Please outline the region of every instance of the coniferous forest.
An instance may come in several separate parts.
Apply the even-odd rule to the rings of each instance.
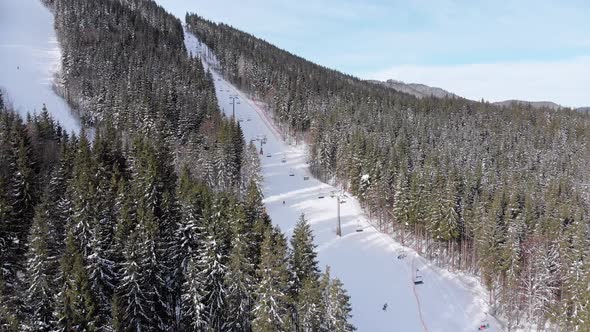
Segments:
[[[318,266],[311,228],[302,215],[289,241],[265,213],[260,186],[260,165],[256,149],[245,144],[239,124],[223,117],[219,111],[211,77],[198,60],[187,57],[180,21],[149,0],[44,0],[55,15],[55,26],[62,49],[62,69],[55,89],[79,114],[81,120],[89,129],[75,134],[65,132],[46,110],[23,119],[0,100],[0,331],[352,331],[350,301],[342,283]]]
[[[314,175],[323,180],[343,186],[359,198],[378,228],[452,271],[466,271],[479,277],[490,292],[490,301],[507,323],[508,330],[522,323],[551,324],[566,332],[577,326],[587,326],[590,318],[590,267],[589,208],[590,116],[570,110],[534,109],[521,104],[505,107],[458,98],[418,98],[316,65],[228,25],[210,22],[194,14],[187,14],[188,28],[216,53],[225,77],[269,106],[269,111],[284,131],[310,145],[309,164]]]

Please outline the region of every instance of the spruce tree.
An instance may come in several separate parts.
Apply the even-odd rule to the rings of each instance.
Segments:
[[[48,227],[49,220],[49,214],[47,201],[50,199],[45,195],[42,203],[37,206],[35,215],[29,236],[26,269],[26,283],[25,302],[26,322],[23,327],[26,331],[51,331],[54,327],[55,320],[53,316],[54,309],[55,285],[51,271],[54,257],[50,255],[49,243],[48,238],[50,234]]]
[[[322,276],[320,284],[322,295],[324,312],[323,317],[322,331],[348,332],[357,330],[351,323],[347,321],[352,317],[351,312],[350,298],[346,293],[339,279],[331,279],[329,266],[327,266]]]
[[[195,258],[190,258],[187,262],[184,274],[184,281],[182,289],[182,300],[181,305],[182,325],[184,330],[198,332],[206,330],[208,324],[204,300],[204,289],[202,280],[202,275],[199,270],[198,264]]]
[[[253,311],[252,332],[288,331],[292,324],[289,311],[290,303],[288,292],[289,288],[288,279],[289,277],[286,265],[287,261],[287,250],[286,241],[283,235],[277,229],[270,229],[265,232],[264,240],[262,243],[262,248],[261,261],[256,274],[259,280],[256,292],[256,299]]]
[[[151,315],[151,294],[146,294],[145,275],[148,271],[143,271],[143,261],[142,248],[143,244],[137,231],[133,231],[130,235],[125,248],[125,260],[122,267],[122,279],[116,296],[120,301],[120,305],[119,314],[114,317],[118,319],[118,324],[122,326],[122,330],[135,330],[137,331],[148,330],[153,323],[153,318]]]
[[[58,323],[61,330],[66,331],[96,331],[102,317],[97,317],[96,304],[95,299],[92,293],[82,254],[75,241],[73,233],[69,231],[66,241],[66,249],[62,258],[61,267],[61,275],[62,287],[58,295],[57,314]]]
[[[297,321],[298,331],[305,332],[311,332],[320,331],[321,324],[324,320],[324,314],[325,310],[323,307],[321,291],[319,281],[308,278],[305,279],[299,292],[296,306],[297,314]]]
[[[254,267],[247,256],[248,252],[248,246],[246,234],[241,232],[235,234],[229,259],[227,272],[224,279],[225,288],[227,289],[226,300],[227,309],[222,330],[244,332],[250,331],[252,318],[251,314],[253,302]]]
[[[292,253],[290,257],[291,264],[289,264],[294,275],[294,279],[292,283],[295,294],[297,294],[306,280],[310,279],[316,281],[319,276],[319,271],[317,263],[313,234],[310,226],[305,218],[304,214],[301,215],[294,229],[291,241]]]

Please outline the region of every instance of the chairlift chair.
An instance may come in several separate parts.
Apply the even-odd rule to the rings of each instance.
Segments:
[[[360,220],[357,220],[357,225],[356,232],[363,232],[363,227],[361,225]]]
[[[423,284],[423,278],[421,274],[417,269],[415,276],[414,277],[414,284],[416,285]]]
[[[270,158],[271,157],[272,157],[271,153],[267,153],[266,157]]]
[[[291,169],[289,172],[289,176],[295,176],[295,174],[293,170]]]
[[[309,180],[309,176],[304,176],[303,179],[304,181]]]

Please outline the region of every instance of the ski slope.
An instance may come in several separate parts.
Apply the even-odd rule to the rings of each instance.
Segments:
[[[195,36],[187,32],[184,37],[189,55],[200,55],[206,67],[212,71],[220,109],[229,117],[233,116],[230,95],[237,95],[240,101],[235,110],[236,117],[240,122],[246,141],[266,136],[267,142],[262,147],[264,153],[261,157],[264,182],[264,202],[272,219],[287,235],[291,234],[300,214],[304,213],[313,228],[321,268],[330,265],[333,274],[342,280],[351,297],[353,312],[352,323],[362,332],[398,331],[405,332],[422,331],[443,332],[477,331],[489,308],[486,303],[487,293],[471,278],[451,274],[429,266],[428,262],[409,249],[404,249],[391,238],[372,227],[356,199],[348,198],[341,206],[342,237],[336,236],[337,200],[329,195],[337,189],[310,176],[306,162],[306,151],[304,146],[292,146],[281,139],[281,135],[261,105],[251,100],[223,78],[215,69],[217,62],[207,47],[199,42]],[[422,275],[424,284],[414,285],[414,272],[417,268]],[[489,317],[490,328],[485,331],[502,331],[494,319]],[[397,259],[401,249],[405,252],[406,258]],[[260,140],[255,140],[256,145],[260,146]],[[387,310],[382,309],[387,302]],[[363,230],[357,233],[359,226]]]
[[[5,101],[24,117],[29,113],[40,112],[44,104],[55,119],[59,121],[62,127],[69,132],[79,132],[80,128],[79,121],[71,112],[67,102],[53,92],[54,78],[60,67],[61,53],[54,29],[54,19],[52,13],[38,0],[0,0],[0,85]]]

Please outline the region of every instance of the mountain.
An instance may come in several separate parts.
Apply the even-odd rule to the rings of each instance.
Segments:
[[[451,97],[455,97],[459,98],[459,96],[453,93],[447,91],[443,89],[436,87],[431,87],[427,85],[416,83],[407,83],[396,80],[390,79],[384,82],[382,81],[371,80],[371,82],[377,83],[401,92],[407,93],[415,96],[419,98],[429,97],[431,96],[439,98]]]
[[[397,91],[410,94],[418,98],[430,97],[430,96],[438,98],[452,97],[461,98],[463,97],[438,87],[432,87],[424,84],[416,83],[406,83],[402,81],[391,79],[386,81],[370,80],[371,82],[391,88]],[[512,99],[491,103],[501,107],[510,107],[516,105],[524,106],[529,105],[536,109],[544,108],[545,109],[558,110],[567,108],[552,101],[528,101]],[[578,112],[586,113],[590,112],[590,107],[573,108]]]
[[[488,301],[505,320],[507,326],[526,328],[522,323],[543,326],[550,320],[556,329],[571,330],[571,326],[585,326],[590,307],[577,312],[581,297],[590,298],[587,288],[590,274],[577,275],[581,269],[577,254],[589,245],[584,212],[590,209],[585,184],[590,183],[587,161],[590,157],[590,118],[577,112],[556,112],[549,108],[536,109],[510,104],[506,107],[462,98],[421,98],[385,85],[362,80],[318,65],[283,50],[263,40],[222,23],[217,24],[190,13],[186,18],[187,28],[216,55],[224,78],[239,89],[251,94],[268,109],[268,116],[291,137],[301,138],[307,145],[309,170],[317,179],[340,185],[359,202],[374,222],[376,228],[436,260],[439,267],[475,273],[491,292]],[[383,291],[379,296],[367,296],[368,292],[358,293],[354,284],[350,287],[359,330],[376,331],[374,327],[398,327],[412,319],[400,319],[392,323],[380,321],[386,315],[374,315],[376,298],[403,298],[406,287],[402,281],[387,283],[381,288],[377,276],[387,275],[392,263],[387,263],[370,278],[359,278],[360,272],[342,279],[370,280],[371,288]],[[447,315],[446,326],[453,326],[455,330],[471,330],[468,323],[457,310],[457,315]],[[433,307],[426,319],[432,323],[432,315],[441,312],[422,286],[418,292],[422,302]],[[543,292],[530,296],[526,291],[530,279]],[[341,250],[337,255],[351,248],[334,239]],[[292,182],[291,192],[303,192],[296,182]],[[442,296],[458,297],[452,292],[442,291]],[[568,278],[582,278],[581,282],[569,283]],[[371,250],[366,257],[376,257],[376,250]],[[412,267],[400,271],[416,271],[417,267]],[[363,270],[358,264],[351,263],[356,269]],[[551,308],[561,308],[550,314]],[[441,289],[438,283],[432,288]]]
[[[35,27],[24,30],[1,23],[0,32],[43,33],[18,39],[19,52],[0,53],[1,84],[9,89],[0,89],[0,331],[106,330],[137,331],[291,331],[282,325],[307,326],[308,331],[319,331],[321,322],[330,331],[351,331],[351,306],[342,282],[319,270],[312,232],[302,216],[292,230],[296,238],[288,243],[284,234],[273,225],[262,202],[259,152],[253,144],[246,145],[239,123],[221,114],[213,78],[198,59],[188,56],[182,23],[151,0],[43,0],[51,10],[31,6],[39,0],[28,0],[7,8],[0,0],[0,12]],[[11,105],[22,105],[24,114],[59,97],[80,115],[80,134],[66,134],[62,125],[50,115],[60,104],[49,103],[39,112],[22,118]],[[49,44],[54,52],[61,49],[63,57],[30,56],[48,48],[46,29],[54,29],[58,46]],[[47,74],[61,58],[54,95]],[[4,99],[4,91],[22,93],[23,98]],[[0,49],[7,45],[4,37],[0,35]],[[96,135],[85,135],[88,125]]]
[[[549,101],[535,101],[511,100],[506,100],[504,101],[496,102],[492,103],[499,106],[510,106],[514,104],[521,105],[529,105],[536,109],[542,108],[546,108],[550,109],[557,110],[564,108],[564,107],[556,103]]]

